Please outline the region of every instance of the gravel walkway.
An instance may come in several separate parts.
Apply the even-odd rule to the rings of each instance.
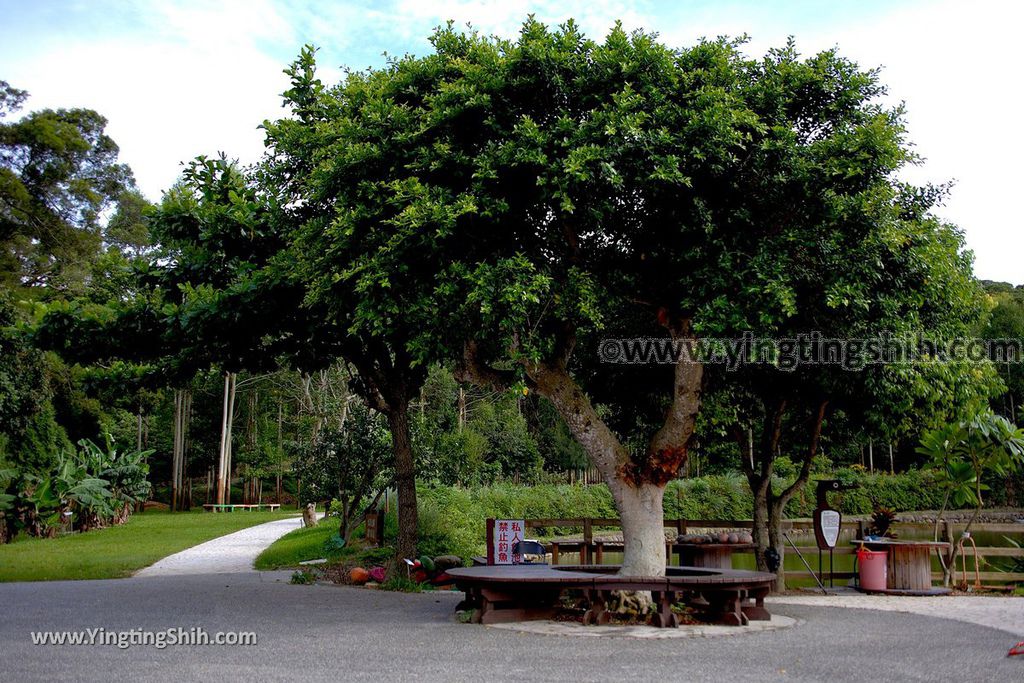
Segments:
[[[136,573],[135,577],[149,577],[252,572],[255,559],[266,548],[283,535],[302,526],[301,516],[296,516],[251,527],[216,538],[162,559]],[[238,512],[231,514],[246,514]]]
[[[864,609],[908,613],[955,620],[1002,630],[1024,638],[1024,598],[973,596],[924,596],[920,597],[902,596],[868,595],[852,591],[841,595],[787,595],[768,598],[768,603]]]

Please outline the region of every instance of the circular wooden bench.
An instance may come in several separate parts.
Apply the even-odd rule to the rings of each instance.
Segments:
[[[678,627],[678,620],[671,606],[681,601],[692,607],[699,618],[710,622],[728,625],[745,625],[751,620],[770,620],[770,615],[763,605],[776,575],[762,572],[686,567],[667,567],[666,576],[623,576],[615,573],[618,567],[610,565],[549,566],[545,565],[500,565],[451,569],[447,572],[466,596],[456,609],[474,609],[472,622],[483,624],[550,618],[555,614],[560,596],[565,590],[580,591],[588,600],[590,606],[583,619],[586,624],[607,624],[612,618],[606,607],[614,591],[650,591],[657,609],[649,621],[653,626]]]

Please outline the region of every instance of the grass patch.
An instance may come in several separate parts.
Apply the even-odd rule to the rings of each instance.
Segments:
[[[329,538],[339,533],[339,519],[335,517],[326,517],[315,527],[297,529],[281,537],[259,555],[255,562],[256,569],[263,571],[295,566],[304,561],[325,557],[324,543]]]
[[[241,512],[213,514],[200,511],[174,513],[159,511],[148,511],[142,514],[136,514],[124,525],[50,539],[20,537],[12,543],[0,546],[0,581],[104,579],[124,577],[167,556],[206,541],[244,528],[294,515],[294,512]]]
[[[396,576],[383,583],[380,587],[382,590],[409,593],[417,593],[434,590],[434,587],[427,583],[420,583],[405,577]]]

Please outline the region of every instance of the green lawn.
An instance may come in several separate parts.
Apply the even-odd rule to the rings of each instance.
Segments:
[[[340,520],[336,516],[323,519],[316,527],[296,529],[281,537],[259,555],[255,562],[255,568],[262,571],[295,566],[304,561],[324,557],[324,542],[330,537],[338,534]]]
[[[294,515],[295,511],[277,512],[240,512],[215,514],[200,511],[179,513],[148,511],[133,516],[125,525],[50,539],[20,538],[12,543],[0,546],[0,581],[99,579],[124,577],[169,555],[211,539],[254,525]]]

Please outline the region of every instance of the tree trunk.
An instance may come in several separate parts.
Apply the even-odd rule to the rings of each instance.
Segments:
[[[601,419],[585,394],[566,372],[557,370],[533,368],[531,375],[540,393],[549,399],[565,420],[572,434],[584,449],[608,485],[620,514],[624,543],[624,560],[620,573],[627,575],[664,576],[666,566],[663,509],[664,488],[667,482],[651,482],[633,469],[629,453],[614,434]]]
[[[277,433],[277,445],[278,471],[276,475],[275,488],[275,500],[278,504],[282,504],[282,483],[284,456],[283,447],[283,401],[279,401],[278,406]]]
[[[183,394],[181,459],[179,474],[179,485],[181,492],[180,508],[186,510],[192,509],[192,493],[191,480],[188,469],[188,459],[191,445],[190,432],[190,426],[192,411],[192,393],[190,389],[184,389]],[[184,485],[185,481],[189,481],[187,490]]]
[[[665,487],[647,483],[636,488],[618,479],[613,479],[608,483],[620,514],[623,535],[625,542],[621,574],[629,576],[664,576],[666,564],[666,541],[664,533],[664,521],[663,500]]]
[[[139,451],[143,450],[143,441],[142,437],[143,433],[143,417],[142,408],[140,404],[137,414],[137,419],[136,450]]]
[[[394,458],[395,478],[398,501],[398,536],[396,553],[399,562],[404,558],[417,558],[418,521],[417,498],[415,483],[415,465],[412,448],[408,411],[408,400],[399,400],[389,405],[388,420],[391,433]]]
[[[786,548],[782,528],[782,523],[785,517],[784,512],[785,502],[777,499],[771,502],[769,506],[768,531],[768,546],[774,549],[778,555],[779,565],[776,571],[776,583],[773,590],[786,590],[785,557]]]
[[[760,482],[753,490],[753,512],[752,535],[755,546],[755,556],[757,570],[766,572],[770,571],[764,552],[771,546],[769,531],[769,507],[767,486]]]
[[[785,542],[782,530],[782,524],[785,518],[785,508],[789,501],[808,482],[812,464],[819,446],[822,427],[828,404],[828,400],[820,401],[810,423],[810,438],[802,459],[800,472],[795,480],[780,493],[776,493],[772,488],[774,462],[779,451],[782,422],[788,403],[785,399],[780,399],[773,410],[766,413],[761,442],[761,447],[755,459],[753,440],[738,427],[733,433],[741,449],[749,448],[749,469],[746,456],[742,460],[754,501],[752,534],[754,539],[757,566],[760,571],[770,571],[766,556],[769,549],[774,549],[778,557],[779,565],[776,572],[776,590],[785,590]]]
[[[680,355],[673,369],[672,399],[661,426],[652,437],[645,452],[631,453],[596,411],[589,398],[566,369],[575,341],[573,332],[569,329],[559,342],[554,361],[546,363],[523,362],[523,368],[533,388],[551,402],[612,493],[620,515],[624,539],[624,560],[621,575],[664,576],[666,564],[663,507],[664,490],[669,481],[676,476],[686,460],[700,404],[703,384],[703,366],[692,352]],[[480,385],[501,386],[508,376],[480,362],[476,345],[470,342],[464,348],[459,375]],[[675,343],[692,344],[688,320],[677,320],[669,326],[664,310],[659,310],[659,319],[668,329]]]
[[[225,503],[231,503],[231,486],[233,466],[233,426],[236,391],[237,373],[229,373],[230,387],[228,404],[225,452],[226,450],[224,475],[225,479]]]
[[[464,388],[460,386],[458,396],[458,429],[460,432],[464,429],[466,420],[466,407],[465,392]]]
[[[171,483],[171,496],[170,507],[171,511],[177,511],[180,494],[179,487],[179,474],[182,440],[182,422],[183,398],[181,389],[174,389],[174,406],[172,452]]]
[[[227,444],[228,434],[227,430],[228,422],[228,405],[230,394],[230,373],[226,373],[224,381],[221,436],[217,470],[217,487],[216,504],[224,504],[225,500],[224,479],[224,470],[226,466]]]

